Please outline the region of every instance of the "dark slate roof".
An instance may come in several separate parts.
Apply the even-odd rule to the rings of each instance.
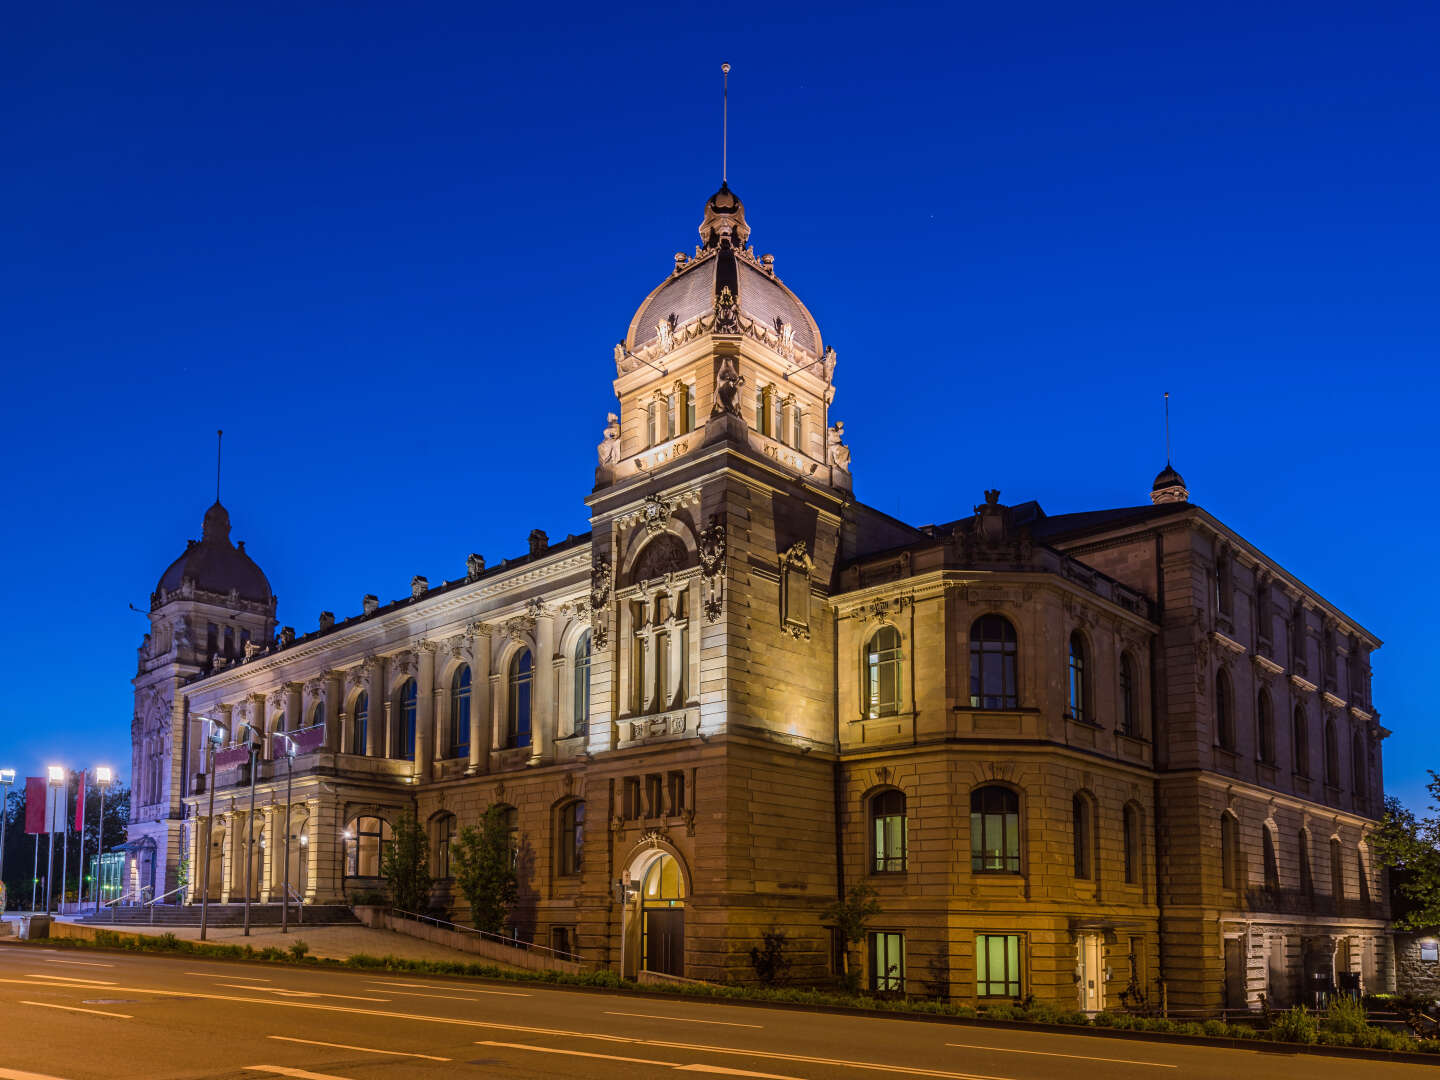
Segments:
[[[179,589],[186,578],[193,579],[198,589],[226,595],[234,589],[242,599],[267,604],[274,598],[266,575],[244,550],[243,540],[238,546],[230,543],[230,518],[224,507],[218,501],[207,510],[203,520],[201,541],[189,541],[186,551],[167,568],[159,581],[156,592],[163,594]]]
[[[1075,534],[1136,524],[1172,515],[1193,508],[1189,503],[1171,502],[1066,514],[1050,517],[1042,515],[1032,528],[1034,537],[1044,542]]]

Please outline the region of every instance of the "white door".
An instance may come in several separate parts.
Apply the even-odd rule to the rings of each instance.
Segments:
[[[1101,934],[1081,934],[1077,941],[1079,978],[1078,993],[1079,1008],[1092,1014],[1104,1009],[1103,947]]]

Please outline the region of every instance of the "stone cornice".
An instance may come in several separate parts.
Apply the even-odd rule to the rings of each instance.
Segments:
[[[1212,631],[1210,637],[1218,646],[1234,654],[1243,656],[1248,652],[1247,648],[1242,644],[1218,631]]]
[[[1290,674],[1290,680],[1293,686],[1298,690],[1304,693],[1313,693],[1318,689],[1317,685],[1296,674]]]

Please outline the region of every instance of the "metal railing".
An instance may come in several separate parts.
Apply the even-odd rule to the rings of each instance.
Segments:
[[[297,925],[303,925],[303,920],[304,898],[294,888],[288,888],[288,895],[295,905],[297,915],[296,919]]]
[[[155,912],[156,906],[162,901],[170,897],[178,894],[184,891],[189,886],[181,886],[160,896],[156,897],[141,905],[143,907],[149,907],[150,911],[150,924],[154,926]]]
[[[111,908],[112,922],[118,921],[118,914],[119,906],[126,901],[135,901],[143,905],[145,901],[145,897],[151,890],[151,886],[142,886],[138,891],[121,895],[103,903],[102,907]]]
[[[553,959],[584,964],[584,959],[580,954],[554,949],[517,938],[469,927],[430,915],[412,912],[397,908],[391,908],[392,913],[405,918],[451,930],[475,935],[483,939],[523,951],[549,954]]]

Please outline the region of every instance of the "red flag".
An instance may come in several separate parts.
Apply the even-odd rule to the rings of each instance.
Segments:
[[[86,777],[87,773],[83,769],[80,775],[76,801],[75,830],[83,834],[84,826]]]
[[[26,819],[25,830],[27,834],[39,834],[47,832],[46,814],[48,807],[48,787],[46,779],[42,777],[27,777],[25,793]]]

